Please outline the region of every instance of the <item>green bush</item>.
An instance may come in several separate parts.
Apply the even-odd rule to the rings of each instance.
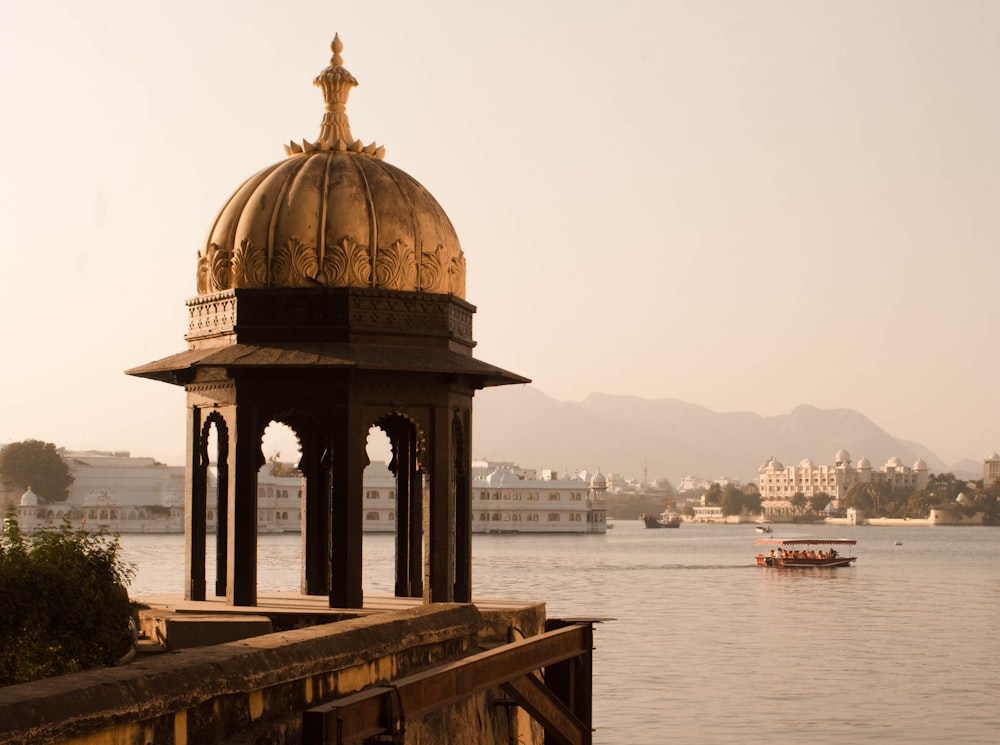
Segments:
[[[0,537],[0,685],[8,685],[114,663],[130,649],[134,612],[126,590],[135,573],[134,566],[121,562],[118,537],[72,529],[66,524],[59,530],[38,530],[29,537],[24,535],[12,514],[7,514]]]

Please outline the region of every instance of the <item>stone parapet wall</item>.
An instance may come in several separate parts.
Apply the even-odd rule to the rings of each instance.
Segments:
[[[143,658],[125,667],[94,670],[0,689],[0,745],[68,743],[75,745],[174,745],[230,743],[300,744],[302,712],[309,707],[475,653],[481,644],[515,626],[529,636],[539,631],[537,620],[544,622],[544,607],[516,608],[490,611],[487,620],[473,604],[435,604],[265,635],[227,644],[189,649]],[[406,735],[405,743],[456,742],[507,743],[517,725],[490,692],[456,704],[454,713],[445,709],[423,723],[415,722]],[[522,732],[520,742],[536,742],[537,732]]]

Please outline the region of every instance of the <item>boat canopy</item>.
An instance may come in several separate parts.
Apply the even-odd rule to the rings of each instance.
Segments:
[[[789,539],[767,538],[759,538],[755,540],[757,544],[780,546],[809,545],[856,545],[857,540],[851,539]]]

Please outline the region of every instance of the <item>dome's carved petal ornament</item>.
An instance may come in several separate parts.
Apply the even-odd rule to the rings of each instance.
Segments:
[[[231,271],[232,257],[230,251],[222,249],[214,243],[208,245],[204,253],[199,257],[198,274],[198,294],[211,294],[229,288],[231,284]]]
[[[465,293],[466,277],[466,261],[463,253],[460,251],[458,255],[451,258],[451,263],[449,267],[449,285],[448,292],[457,296],[464,297]]]
[[[439,246],[431,252],[424,253],[421,259],[421,284],[419,289],[426,292],[440,292],[440,288],[445,272],[441,256],[443,246]]]
[[[269,264],[265,249],[254,247],[249,238],[244,238],[234,253],[232,265],[232,287],[237,288],[265,288],[269,286]]]
[[[410,290],[415,286],[417,274],[414,251],[403,240],[397,240],[385,249],[380,250],[375,269],[375,287],[381,289],[404,290]]]
[[[319,264],[315,248],[304,244],[294,237],[290,237],[284,245],[277,248],[271,261],[271,276],[270,281],[272,285],[286,287],[306,287],[315,286]]]
[[[465,295],[465,258],[450,219],[430,193],[411,176],[383,161],[384,148],[352,138],[346,111],[347,96],[358,81],[343,66],[339,35],[334,39],[330,64],[313,82],[323,90],[326,106],[318,140],[286,146],[287,159],[257,173],[238,188],[220,212],[199,255],[197,283],[199,296],[237,288],[353,287]]]

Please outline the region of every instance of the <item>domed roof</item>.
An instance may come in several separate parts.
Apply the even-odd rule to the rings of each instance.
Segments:
[[[888,460],[886,465],[889,467],[893,467],[897,468],[899,467],[903,467],[903,464],[900,458],[895,455]]]
[[[916,462],[914,463],[913,470],[928,470],[928,465],[922,458],[918,458]]]
[[[35,506],[39,505],[39,497],[33,491],[30,486],[29,486],[25,493],[20,497],[20,506]]]
[[[607,486],[607,479],[603,473],[599,469],[594,475],[591,479],[590,484],[591,487],[602,487],[602,488]]]
[[[845,463],[850,461],[850,455],[847,450],[842,448],[843,449],[838,450],[835,456],[835,463]]]
[[[799,464],[800,468],[813,468],[814,464],[812,460],[807,457],[801,460]]]
[[[867,457],[862,457],[860,461],[858,462],[857,467],[859,469],[871,469],[871,464]]]
[[[486,477],[487,484],[491,487],[500,487],[514,485],[520,480],[514,472],[508,468],[499,467]]]
[[[241,185],[220,210],[199,253],[197,295],[201,296],[236,288],[358,287],[457,295],[465,299],[465,260],[456,232],[441,206],[423,186],[403,171],[383,161],[384,148],[353,139],[345,110],[348,93],[358,82],[342,65],[342,44],[338,35],[332,44],[332,62],[313,82],[323,89],[326,108],[318,141],[286,145],[287,158],[254,174]]]

